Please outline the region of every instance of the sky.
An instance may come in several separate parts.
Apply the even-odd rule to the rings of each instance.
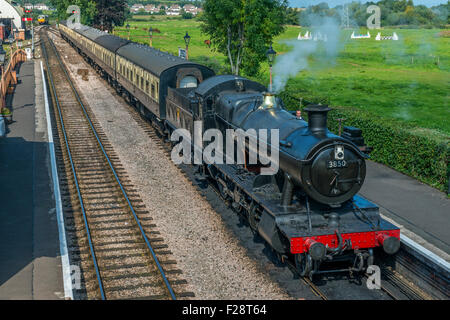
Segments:
[[[311,5],[318,4],[322,2],[327,2],[330,7],[334,7],[345,3],[351,2],[353,0],[289,0],[290,6],[293,7],[305,7]],[[447,0],[413,0],[414,4],[416,5],[420,5],[422,4],[430,7],[436,5],[438,5],[442,3],[447,3]],[[366,2],[369,0],[358,0],[361,2]],[[372,1],[377,2],[376,0],[372,0]]]

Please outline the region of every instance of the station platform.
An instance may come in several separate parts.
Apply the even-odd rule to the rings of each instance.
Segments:
[[[408,237],[445,260],[450,263],[450,200],[445,193],[431,187],[381,164],[369,161],[367,163],[367,173],[365,182],[360,192],[363,196],[380,207],[381,214],[388,220],[401,228],[401,232]]]
[[[44,105],[41,74],[38,62],[29,61],[22,64],[18,70],[18,83],[13,95],[7,97],[7,106],[13,109],[13,123],[8,125],[6,137],[0,138],[0,299],[64,299],[64,293],[57,222],[55,211],[55,202],[53,194],[47,135],[47,129]]]

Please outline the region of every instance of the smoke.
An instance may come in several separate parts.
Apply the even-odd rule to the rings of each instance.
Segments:
[[[273,69],[274,75],[273,87],[275,92],[279,92],[284,89],[289,79],[296,76],[300,71],[311,68],[309,60],[313,57],[318,60],[320,65],[324,67],[335,64],[335,60],[340,48],[340,26],[338,21],[330,17],[322,17],[312,13],[308,18],[314,23],[309,31],[316,35],[320,34],[322,37],[327,39],[327,41],[300,40],[294,39],[280,42],[292,48],[292,50],[278,57]],[[306,31],[302,31],[303,35]]]

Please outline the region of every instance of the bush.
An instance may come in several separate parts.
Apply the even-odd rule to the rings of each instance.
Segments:
[[[7,115],[11,115],[11,113],[10,109],[9,109],[5,107],[1,109],[1,114],[7,116]]]
[[[357,127],[363,130],[366,145],[374,147],[374,151],[370,155],[371,159],[389,166],[394,169],[417,179],[443,191],[447,192],[450,173],[449,161],[450,157],[450,140],[447,136],[425,129],[412,126],[399,121],[377,117],[372,113],[357,108],[333,106],[329,115],[328,128],[333,132],[338,132],[338,118],[345,118],[344,125]],[[281,95],[288,109],[297,109],[299,104],[299,98],[284,91]],[[304,100],[304,105],[310,103],[326,103],[326,99],[318,99]]]
[[[193,19],[194,15],[192,13],[188,12],[183,12],[182,14],[182,18],[185,19]]]

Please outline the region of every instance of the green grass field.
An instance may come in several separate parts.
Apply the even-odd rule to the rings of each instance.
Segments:
[[[334,63],[323,63],[320,53],[309,59],[310,67],[288,81],[287,89],[309,100],[327,101],[331,106],[351,106],[365,109],[377,117],[398,119],[418,126],[431,135],[442,137],[446,140],[450,138],[450,115],[449,100],[450,78],[450,38],[437,36],[443,30],[431,29],[383,29],[382,35],[391,35],[394,30],[400,36],[400,41],[374,41],[376,32],[371,32],[372,39],[350,40],[351,29],[341,31],[340,49]],[[152,46],[177,55],[178,47],[185,48],[183,37],[187,30],[192,39],[189,48],[189,58],[200,62],[206,59],[215,61],[218,66],[225,65],[226,57],[208,48],[203,42],[209,38],[201,33],[198,20],[167,19],[163,17],[151,18],[147,16],[135,16],[133,20],[129,20],[131,40],[149,44],[148,33],[145,29],[151,26],[160,30],[161,34],[154,34]],[[276,38],[274,48],[280,55],[291,49],[281,42],[287,39],[295,39],[300,31],[300,27],[288,26],[286,32]],[[267,84],[269,76],[267,64],[263,64],[258,79]],[[124,27],[115,29],[115,34],[126,38],[129,32]],[[366,30],[354,30],[363,34]]]

